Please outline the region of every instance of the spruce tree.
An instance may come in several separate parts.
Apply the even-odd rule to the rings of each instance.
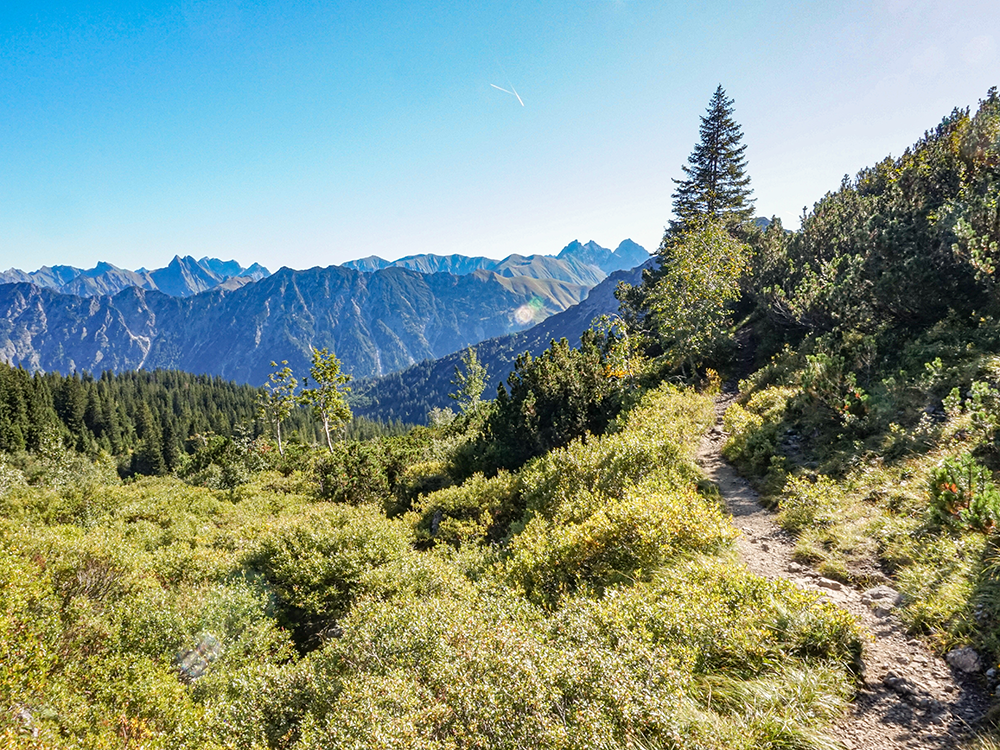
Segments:
[[[733,103],[720,84],[712,97],[706,115],[701,117],[700,140],[682,168],[686,179],[677,180],[673,200],[673,218],[657,252],[658,267],[644,272],[641,286],[621,284],[615,294],[622,303],[621,313],[634,332],[643,336],[652,354],[663,355],[682,372],[705,359],[723,337],[730,305],[739,297],[739,281],[746,268],[745,226],[753,217],[753,202],[745,162],[741,128],[733,118]]]
[[[720,83],[712,98],[706,115],[701,117],[700,141],[688,159],[688,165],[681,166],[686,178],[674,181],[677,187],[673,195],[674,220],[671,221],[669,234],[679,234],[702,225],[707,220],[720,220],[725,223],[749,221],[753,215],[753,201],[751,197],[750,179],[746,172],[745,149],[739,124],[733,119],[734,101],[728,98]]]

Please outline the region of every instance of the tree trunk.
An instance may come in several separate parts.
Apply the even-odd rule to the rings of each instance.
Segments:
[[[333,453],[332,440],[330,430],[329,419],[324,417],[323,421],[328,447],[331,454]]]

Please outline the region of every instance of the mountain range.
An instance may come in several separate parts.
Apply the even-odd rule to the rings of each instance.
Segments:
[[[310,347],[329,348],[342,360],[344,370],[357,378],[377,377],[456,352],[483,341],[528,329],[551,316],[573,308],[616,267],[648,259],[650,254],[628,239],[613,252],[594,243],[571,242],[558,256],[510,256],[501,261],[459,256],[417,255],[375,268],[372,260],[300,271],[284,267],[272,275],[258,264],[244,269],[237,262],[176,256],[165,269],[128,271],[104,262],[87,271],[67,266],[45,267],[29,274],[11,269],[0,277],[0,358],[28,369],[63,372],[168,368],[221,376],[241,383],[262,384],[271,370],[270,362],[286,360],[297,373],[308,372]]]
[[[362,271],[373,271],[391,267],[401,267],[425,273],[448,273],[462,275],[481,270],[492,271],[503,276],[527,276],[533,278],[549,278],[592,287],[601,282],[608,274],[637,266],[649,258],[649,252],[630,239],[626,239],[613,251],[592,241],[585,243],[575,240],[562,249],[557,256],[537,255],[525,256],[513,254],[501,260],[459,255],[440,256],[432,254],[410,255],[391,262],[374,255],[343,264],[347,267]]]
[[[236,261],[223,261],[207,257],[197,260],[190,256],[176,256],[166,267],[152,270],[141,268],[135,271],[120,268],[110,263],[100,262],[92,269],[82,269],[66,265],[46,266],[30,273],[13,268],[0,273],[0,284],[27,283],[66,294],[84,297],[114,295],[128,288],[160,291],[173,297],[186,297],[220,287],[234,289],[253,281],[268,277],[271,273],[264,267],[256,263],[245,269]]]

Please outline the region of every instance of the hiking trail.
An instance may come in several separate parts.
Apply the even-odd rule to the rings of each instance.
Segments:
[[[779,527],[774,513],[759,504],[759,495],[720,454],[725,438],[722,422],[723,411],[735,399],[735,394],[725,393],[716,399],[716,423],[702,439],[697,460],[708,479],[716,483],[740,534],[737,545],[740,558],[753,573],[772,579],[788,579],[805,590],[818,592],[855,616],[867,636],[864,646],[862,679],[848,711],[832,730],[838,741],[849,750],[951,750],[972,737],[972,729],[989,706],[978,676],[962,672],[928,650],[919,640],[912,638],[892,611],[900,600],[898,592],[887,586],[879,586],[864,592],[825,577],[793,559],[794,539]]]

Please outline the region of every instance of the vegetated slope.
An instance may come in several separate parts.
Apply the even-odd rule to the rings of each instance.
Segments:
[[[356,461],[341,503],[320,499],[321,479],[341,474],[307,460],[284,475],[268,470],[223,492],[156,478],[121,486],[99,466],[74,465],[69,473],[41,460],[29,485],[20,467],[0,463],[5,490],[0,500],[0,696],[0,734],[8,743],[60,747],[119,745],[125,738],[152,747],[196,748],[467,747],[564,749],[584,747],[829,748],[824,729],[838,714],[849,689],[847,669],[860,644],[849,620],[811,595],[752,576],[730,560],[733,529],[716,501],[698,494],[691,456],[711,414],[710,398],[665,387],[645,395],[615,434],[573,443],[515,471],[451,486],[443,467],[458,435],[426,429],[376,444],[345,446],[339,459]],[[409,457],[409,470],[399,473],[379,457],[403,449]],[[279,465],[271,452],[249,447],[258,466]],[[509,539],[499,551],[490,541],[497,525]]]
[[[616,271],[590,291],[586,299],[525,331],[482,341],[476,345],[477,358],[488,368],[488,383],[483,397],[490,398],[496,393],[497,386],[508,377],[518,356],[524,352],[537,355],[549,346],[550,341],[565,338],[574,346],[578,345],[580,336],[598,316],[617,313],[619,303],[614,294],[619,282],[637,284],[641,278],[642,272],[652,261],[647,260],[644,265],[625,271]],[[433,408],[447,408],[455,404],[448,396],[455,390],[451,382],[465,350],[431,361],[421,362],[404,370],[377,378],[364,379],[352,384],[351,404],[356,413],[373,419],[394,420],[420,424],[426,421],[428,411]]]
[[[30,283],[63,293],[86,297],[112,295],[131,287],[160,291],[170,295],[184,297],[228,284],[228,288],[237,288],[244,283],[267,277],[271,273],[257,263],[246,269],[235,261],[224,261],[206,257],[197,261],[190,257],[175,256],[167,267],[150,271],[143,269],[136,271],[122,269],[102,261],[92,269],[86,270],[68,266],[45,267],[29,273],[14,268],[0,274],[0,283]]]
[[[0,357],[31,369],[56,370],[60,372],[167,368],[222,376],[237,382],[260,384],[266,379],[272,360],[286,360],[299,373],[308,370],[310,346],[328,347],[342,360],[345,371],[359,377],[394,371],[424,359],[442,356],[487,338],[522,329],[579,301],[588,288],[550,279],[510,278],[484,271],[465,276],[422,274],[396,267],[368,274],[336,266],[298,271],[287,269],[236,290],[216,290],[181,299],[132,287],[112,297],[81,298],[26,284],[0,285]]]
[[[815,565],[821,574],[860,587],[884,584],[899,592],[891,597],[904,624],[958,669],[980,677],[992,690],[998,686],[997,671],[988,668],[1000,658],[1000,558],[997,554],[1000,504],[996,478],[1000,465],[1000,298],[995,276],[1000,228],[1000,97],[992,89],[976,111],[956,110],[902,155],[867,168],[816,203],[797,232],[786,233],[775,223],[759,237],[754,272],[745,285],[754,306],[747,333],[758,345],[758,369],[740,384],[741,398],[725,414],[730,437],[725,450],[779,510],[783,526],[796,536],[796,559]]]
[[[972,726],[981,719],[989,701],[976,675],[950,669],[947,663],[912,636],[897,616],[900,593],[884,583],[870,587],[842,585],[796,560],[797,549],[790,535],[777,524],[778,514],[762,505],[760,496],[720,453],[726,439],[721,417],[725,406],[731,404],[733,393],[717,398],[718,423],[703,440],[698,460],[709,479],[715,482],[741,534],[737,542],[740,558],[752,572],[769,578],[789,580],[805,590],[820,593],[853,615],[865,632],[862,660],[865,687],[853,699],[850,711],[837,723],[836,736],[858,750],[895,750],[901,746],[913,750],[935,750],[970,745]]]
[[[196,451],[213,435],[222,438],[252,439],[266,430],[258,415],[259,388],[230,382],[217,377],[162,370],[113,373],[106,371],[97,379],[85,373],[65,376],[55,372],[31,374],[24,370],[0,363],[0,452],[5,454],[44,453],[62,446],[92,457],[102,451],[115,460],[121,473],[162,474],[179,470],[185,462],[185,454]],[[284,422],[285,435],[294,435],[297,442],[316,443],[322,433],[307,408],[295,408]],[[358,417],[345,426],[346,437],[402,432],[402,425],[376,424]]]

